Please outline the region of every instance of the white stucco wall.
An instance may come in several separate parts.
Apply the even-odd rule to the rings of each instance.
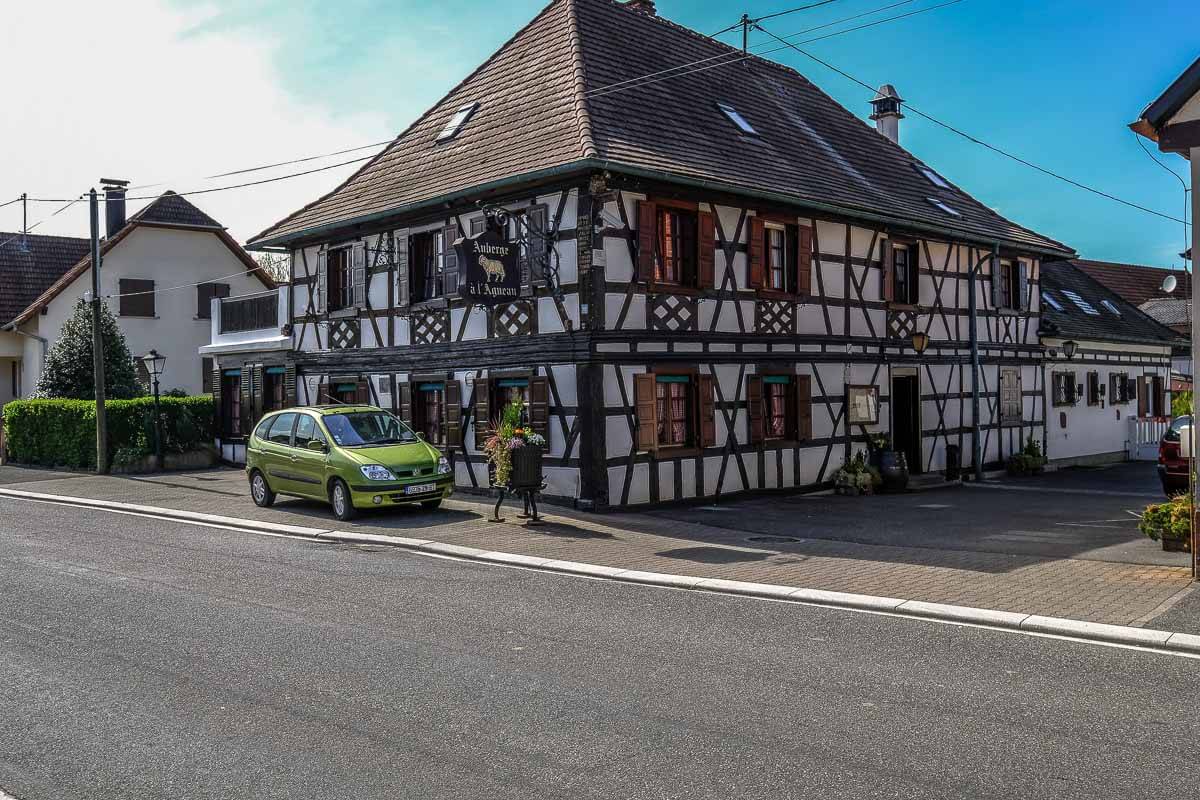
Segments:
[[[210,342],[210,320],[197,316],[197,282],[229,283],[231,296],[260,292],[265,288],[257,278],[245,273],[246,266],[214,233],[142,226],[134,230],[107,253],[101,264],[101,291],[111,312],[116,316],[132,356],[137,358],[153,348],[168,358],[159,384],[164,392],[177,387],[196,395],[203,389],[200,347]],[[92,277],[89,269],[49,303],[45,314],[38,315],[21,327],[24,331],[43,337],[53,343],[81,297],[90,296]],[[119,282],[123,277],[155,280],[155,318],[119,317]],[[22,392],[26,396],[35,389],[42,367],[41,343],[26,337],[22,344],[23,379]]]
[[[1136,379],[1160,376],[1164,382],[1169,410],[1170,364],[1170,348],[1089,341],[1078,341],[1079,351],[1069,362],[1063,354],[1060,340],[1047,339],[1045,343],[1048,349],[1044,368],[1047,416],[1046,456],[1051,460],[1074,459],[1120,453],[1127,451],[1131,430],[1129,419],[1137,416],[1138,406],[1136,394],[1125,403],[1113,403],[1109,393],[1111,374],[1118,373]],[[1053,372],[1074,371],[1077,386],[1084,387],[1074,405],[1056,407],[1053,403]],[[1104,395],[1098,405],[1087,405],[1087,374],[1093,371],[1098,372]]]

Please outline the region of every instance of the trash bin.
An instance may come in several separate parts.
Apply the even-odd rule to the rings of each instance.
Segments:
[[[948,444],[946,448],[946,465],[944,474],[946,479],[952,481],[960,479],[961,470],[961,449],[959,445],[955,444]]]

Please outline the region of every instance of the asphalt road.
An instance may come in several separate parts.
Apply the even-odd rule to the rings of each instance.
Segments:
[[[699,798],[1194,797],[1200,661],[882,616],[591,580],[425,557],[401,551],[274,538],[58,506],[0,499],[0,787],[20,800],[83,798]]]

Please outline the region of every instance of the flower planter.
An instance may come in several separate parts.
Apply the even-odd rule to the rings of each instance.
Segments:
[[[526,445],[510,451],[512,460],[512,470],[509,482],[509,488],[515,491],[534,490],[541,490],[543,483],[543,469],[542,465],[543,449],[536,446]]]
[[[909,472],[905,456],[903,452],[891,450],[884,450],[879,452],[879,469],[882,479],[882,487],[885,492],[902,492],[906,490],[909,480]]]
[[[1178,538],[1163,536],[1161,540],[1163,550],[1169,552],[1191,552],[1189,537]]]

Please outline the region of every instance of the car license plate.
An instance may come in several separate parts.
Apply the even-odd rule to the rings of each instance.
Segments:
[[[436,484],[432,483],[426,483],[428,484],[412,485],[406,487],[405,492],[407,495],[422,494],[431,492],[436,489]]]

